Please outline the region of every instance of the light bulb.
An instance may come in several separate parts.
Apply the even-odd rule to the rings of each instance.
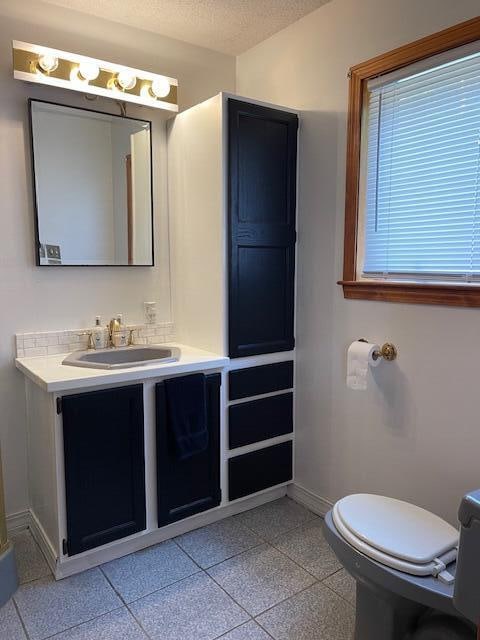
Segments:
[[[134,88],[136,84],[137,80],[136,76],[125,70],[118,73],[116,77],[116,81],[122,90],[130,90]]]
[[[58,58],[51,54],[46,53],[39,56],[38,61],[38,65],[40,68],[40,70],[46,73],[50,73],[56,70],[58,66],[59,62]]]
[[[156,98],[163,98],[167,96],[170,92],[171,87],[169,82],[167,78],[163,77],[158,77],[152,81],[150,89],[150,93]]]
[[[93,62],[85,61],[79,64],[78,70],[78,74],[79,78],[88,82],[95,80],[99,76],[100,72],[99,66]]]

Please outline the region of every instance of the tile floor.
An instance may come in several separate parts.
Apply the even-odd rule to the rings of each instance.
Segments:
[[[286,497],[274,502],[183,535],[150,548],[57,582],[53,578],[39,549],[27,530],[13,535],[21,584],[13,600],[0,609],[0,640],[183,640],[350,640],[352,636],[355,600],[354,583],[335,558],[322,534],[322,519]]]

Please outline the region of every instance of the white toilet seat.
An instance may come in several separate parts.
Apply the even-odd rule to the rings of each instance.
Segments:
[[[431,575],[440,577],[447,582],[452,582],[453,578],[445,570],[446,566],[456,559],[459,536],[457,530],[439,517],[417,506],[395,499],[368,494],[355,494],[338,501],[334,506],[332,514],[334,523],[341,536],[357,550],[380,563],[406,573],[421,576]]]

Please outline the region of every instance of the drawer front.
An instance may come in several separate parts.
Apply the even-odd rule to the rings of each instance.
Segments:
[[[293,361],[283,362],[236,370],[229,372],[229,399],[234,400],[267,393],[293,388]]]
[[[291,480],[293,471],[292,464],[292,442],[290,441],[229,459],[229,500],[234,500]]]
[[[292,392],[234,405],[229,407],[229,447],[232,449],[293,432],[293,395]]]

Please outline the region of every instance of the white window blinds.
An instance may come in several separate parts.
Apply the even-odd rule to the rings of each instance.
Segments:
[[[419,71],[415,68],[403,70],[400,77],[373,80],[369,85],[366,187],[364,220],[365,240],[362,272],[366,278],[456,280],[471,281],[480,280],[480,54],[476,53]]]

